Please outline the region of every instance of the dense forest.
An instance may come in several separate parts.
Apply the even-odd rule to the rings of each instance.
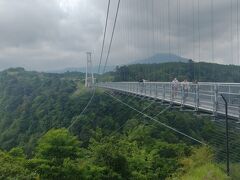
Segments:
[[[201,116],[188,112],[181,112],[172,108],[161,115],[157,114],[166,108],[157,102],[113,93],[113,95],[150,115],[155,117],[158,121],[174,128],[209,145],[207,146],[200,144],[140,115],[124,106],[113,99],[103,90],[97,89],[92,102],[85,112],[81,113],[88,101],[92,97],[93,89],[85,89],[82,82],[83,74],[78,73],[53,74],[29,72],[21,68],[6,70],[0,73],[0,102],[1,106],[0,113],[0,179],[110,179],[114,180],[121,179],[215,179],[228,179],[223,169],[224,163],[223,157],[225,146],[216,142],[222,141],[222,137],[214,135],[223,133],[224,129],[215,126],[208,116]],[[239,166],[235,163],[233,168],[234,174],[233,179],[240,177],[238,170]],[[119,81],[121,68],[118,68],[114,79]],[[240,142],[240,136],[232,138],[233,143]],[[240,149],[235,149],[235,154],[240,151]],[[221,160],[217,164],[215,159]]]
[[[176,76],[180,80],[188,79],[188,81],[192,81],[211,82],[240,82],[240,67],[233,65],[225,65],[209,63],[201,62],[198,63],[190,60],[188,63],[178,62],[167,63],[155,64],[137,64],[121,66],[116,68],[116,72],[112,72],[107,74],[105,78],[109,76],[115,81],[138,81],[141,79],[145,79],[151,81],[172,81]]]

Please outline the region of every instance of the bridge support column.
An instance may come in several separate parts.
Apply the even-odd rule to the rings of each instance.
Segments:
[[[183,86],[179,86],[181,87],[181,110],[184,106],[184,99]]]
[[[146,85],[144,82],[144,90],[145,96],[147,94]]]
[[[214,96],[213,111],[213,116],[216,117],[217,116],[218,104],[218,86],[216,83],[214,86]]]
[[[240,94],[238,100],[238,106],[239,104],[238,109],[238,123],[240,123]]]
[[[199,91],[200,89],[198,83],[195,88],[195,110],[198,111],[199,107]]]
[[[166,89],[165,84],[163,84],[163,91],[162,104],[163,104],[165,99],[165,95]]]
[[[158,86],[159,85],[155,84],[155,98],[159,97],[158,96]]]
[[[238,123],[240,123],[240,97],[239,99],[239,118],[238,116],[239,120],[238,118]]]
[[[238,123],[240,123],[240,91],[239,89],[238,102]]]
[[[150,96],[152,96],[152,84],[150,82],[149,86],[150,90]]]

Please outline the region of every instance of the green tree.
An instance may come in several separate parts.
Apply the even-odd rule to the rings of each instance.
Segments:
[[[36,155],[34,159],[29,160],[28,167],[34,171],[37,171],[40,175],[41,178],[48,179],[75,179],[81,176],[81,170],[78,164],[77,158],[79,157],[80,149],[80,143],[75,136],[71,135],[67,129],[61,128],[63,129],[53,129],[47,132],[44,136],[40,138],[36,150]]]
[[[2,151],[0,151],[0,178],[1,180],[10,179],[17,179],[22,180],[31,179],[35,179],[39,176],[36,173],[32,172],[26,168],[26,162],[27,162],[25,158],[16,158],[15,155],[17,155],[18,157],[19,153],[19,149],[16,148],[15,150],[12,150],[10,154],[13,154],[14,156],[9,155],[9,154]],[[18,152],[18,153],[12,153],[14,152]],[[20,152],[21,156],[23,155]]]
[[[130,173],[127,159],[125,155],[126,154],[122,152],[120,148],[115,147],[119,147],[117,142],[113,140],[110,136],[110,138],[104,138],[99,142],[97,142],[93,140],[91,141],[90,150],[94,163],[101,167],[103,167],[108,171],[106,171],[108,175],[106,175],[112,179],[129,179],[130,175]],[[125,146],[120,147],[125,149]]]
[[[55,163],[58,164],[62,164],[64,160],[64,159],[69,158],[72,160],[78,157],[80,143],[77,139],[77,138],[70,134],[70,133],[67,129],[61,128],[63,129],[53,129],[49,131],[39,140],[38,145],[36,149],[36,157],[38,158],[50,160]]]
[[[16,148],[12,148],[9,152],[10,155],[14,157],[21,158],[25,158],[26,157],[22,148],[20,147],[14,147]]]

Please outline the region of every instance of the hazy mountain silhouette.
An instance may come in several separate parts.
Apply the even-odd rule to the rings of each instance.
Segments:
[[[182,57],[174,54],[164,53],[160,53],[156,54],[152,56],[145,59],[137,60],[130,64],[154,64],[170,62],[182,62],[186,63],[190,60],[186,58],[184,58]]]
[[[73,72],[80,72],[85,73],[86,71],[86,67],[68,67],[70,68],[66,68],[57,70],[48,71],[48,72],[53,73],[58,73]],[[116,66],[107,66],[106,68],[106,72],[112,71],[115,70]],[[98,73],[98,66],[93,66],[93,73]],[[102,73],[103,68],[102,66],[101,71]]]
[[[158,53],[148,58],[144,59],[137,60],[129,64],[156,64],[170,62],[182,62],[186,63],[190,60],[174,54],[162,53]],[[74,72],[84,72],[86,71],[86,67],[69,67],[71,68],[67,68],[56,70],[50,71],[48,72],[57,73]],[[115,70],[116,66],[112,65],[108,66],[107,65],[106,72],[113,71]],[[96,73],[98,72],[98,66],[93,66],[93,72]],[[102,68],[101,71],[102,73]]]

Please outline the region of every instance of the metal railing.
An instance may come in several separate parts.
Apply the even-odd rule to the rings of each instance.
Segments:
[[[210,112],[215,115],[219,114],[224,115],[225,113],[224,104],[221,94],[223,94],[228,102],[228,107],[229,117],[240,120],[240,83],[219,83],[209,82],[187,83],[156,82],[105,82],[96,84],[97,87],[105,88],[134,94],[148,97],[155,98],[167,102],[180,105],[183,107],[187,107],[192,108],[196,110],[200,110]]]

